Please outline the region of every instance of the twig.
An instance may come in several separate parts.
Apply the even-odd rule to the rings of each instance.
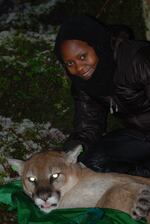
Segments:
[[[106,7],[110,1],[111,0],[106,0],[102,7],[101,8],[100,12],[96,15],[96,18],[99,18],[102,14],[104,10],[105,12]]]
[[[2,163],[2,166],[4,170],[9,176],[10,178],[14,178],[14,177],[18,176],[17,172],[13,170],[12,169],[8,163],[6,164]]]

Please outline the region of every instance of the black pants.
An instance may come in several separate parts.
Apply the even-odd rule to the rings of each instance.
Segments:
[[[135,130],[127,129],[122,129],[110,133],[102,137],[98,143],[90,150],[85,152],[81,155],[79,159],[88,167],[92,168],[96,171],[107,172],[115,172],[124,173],[141,176],[150,177],[150,140],[149,136],[147,136]]]

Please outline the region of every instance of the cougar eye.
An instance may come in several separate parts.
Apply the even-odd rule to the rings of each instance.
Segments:
[[[36,181],[36,178],[31,176],[32,177],[28,177],[28,180],[33,183],[37,182]]]
[[[52,180],[54,180],[58,178],[59,177],[59,173],[55,173],[51,175]]]

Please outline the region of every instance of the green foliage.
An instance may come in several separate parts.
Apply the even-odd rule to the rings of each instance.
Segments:
[[[19,120],[27,117],[34,121],[44,121],[49,120],[57,126],[61,126],[66,124],[66,128],[69,129],[69,123],[64,121],[66,118],[71,117],[71,99],[69,91],[69,83],[68,79],[64,76],[64,72],[62,68],[58,63],[54,55],[53,50],[51,43],[40,40],[33,41],[23,35],[16,35],[7,41],[7,48],[5,42],[5,45],[1,44],[0,49],[3,54],[0,61],[0,114],[11,117],[16,120]]]

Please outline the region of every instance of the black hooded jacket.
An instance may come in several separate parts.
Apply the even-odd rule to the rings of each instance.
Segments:
[[[76,18],[72,18],[62,25],[56,39],[55,52],[59,60],[62,62],[60,51],[60,46],[63,41],[75,39],[85,41],[94,48],[97,55],[100,59],[100,62],[90,80],[84,80],[79,77],[68,75],[72,82],[71,90],[75,105],[74,122],[74,128],[65,145],[67,150],[78,144],[82,144],[85,148],[89,148],[98,142],[101,135],[106,131],[107,125],[107,117],[109,112],[117,112],[122,117],[125,124],[129,127],[141,130],[143,132],[150,133],[150,44],[147,42],[128,40],[133,38],[133,34],[127,26],[104,26],[92,18],[84,16],[80,16]]]

